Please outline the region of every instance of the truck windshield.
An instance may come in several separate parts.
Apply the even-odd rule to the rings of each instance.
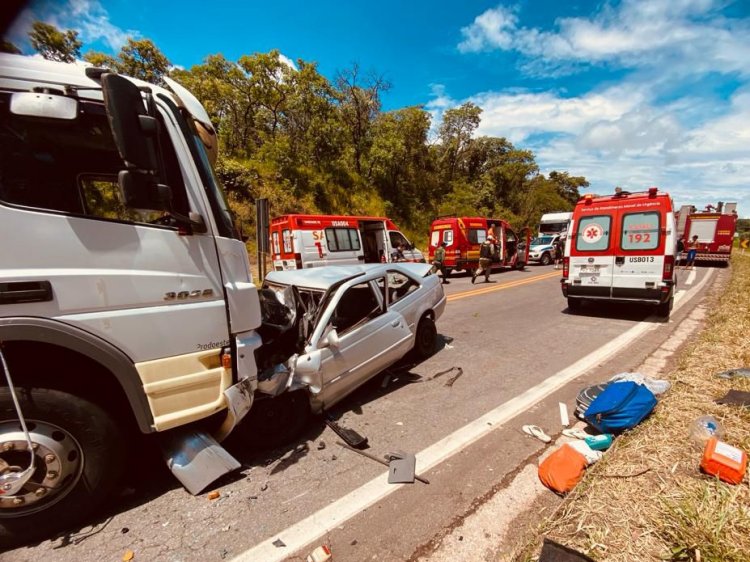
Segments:
[[[207,194],[220,236],[230,238],[240,238],[233,224],[232,215],[221,183],[215,175],[200,137],[191,130],[181,112],[172,100],[162,94],[158,94],[159,99],[168,106],[180,128],[182,133],[185,138]]]

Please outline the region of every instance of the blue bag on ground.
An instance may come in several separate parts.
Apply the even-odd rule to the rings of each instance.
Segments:
[[[593,401],[585,412],[584,417],[585,421],[603,433],[618,433],[634,427],[650,414],[658,401],[652,392],[646,387],[631,381],[610,383]]]

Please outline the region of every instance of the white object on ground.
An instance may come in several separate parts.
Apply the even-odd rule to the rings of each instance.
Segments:
[[[586,432],[579,428],[568,428],[570,429],[565,429],[561,432],[564,436],[576,439],[584,439],[590,436]]]
[[[603,454],[602,452],[591,449],[584,441],[576,441],[567,444],[573,448],[580,453],[585,457],[589,466],[602,458]]]
[[[559,404],[561,423],[563,427],[568,427],[570,423],[567,407],[565,403],[561,402]]]
[[[551,439],[541,428],[535,425],[525,425],[521,427],[524,433],[536,438],[545,443],[550,443]]]
[[[655,395],[660,395],[667,391],[672,386],[669,382],[665,380],[651,378],[640,373],[632,373],[624,372],[615,375],[609,380],[613,382],[622,382],[631,381],[644,386],[650,390]]]

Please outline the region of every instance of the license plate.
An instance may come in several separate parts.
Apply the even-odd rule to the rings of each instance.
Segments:
[[[594,265],[590,266],[581,266],[580,268],[580,272],[583,273],[597,273],[599,270],[599,265]]]

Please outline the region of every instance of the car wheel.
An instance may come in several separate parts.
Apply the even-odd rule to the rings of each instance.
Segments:
[[[550,254],[548,253],[543,253],[543,254],[540,259],[540,264],[544,266],[546,266],[550,264],[552,260]]]
[[[92,402],[62,391],[39,388],[18,388],[16,394],[32,443],[35,447],[35,471],[20,492],[11,497],[0,497],[0,548],[48,535],[81,522],[106,500],[117,483],[122,472],[125,451],[117,424],[102,408]],[[21,427],[9,388],[0,389],[0,472],[10,471],[14,467],[27,468],[30,459],[26,437]]]
[[[286,444],[298,437],[308,424],[311,413],[309,399],[306,391],[301,390],[292,392],[285,392],[276,397],[259,399],[255,401],[250,411],[238,428],[237,435],[231,435],[233,440],[239,437],[252,447],[265,448],[275,448]]]
[[[567,300],[568,306],[568,310],[573,313],[574,313],[580,310],[581,306],[582,303],[580,299],[572,298],[569,297]]]
[[[425,359],[429,357],[434,353],[437,334],[435,323],[429,316],[424,316],[420,321],[418,325],[415,339],[414,354],[420,359]]]
[[[667,301],[658,305],[656,311],[657,316],[665,321],[669,319],[671,311],[673,307],[674,300],[673,296]]]

